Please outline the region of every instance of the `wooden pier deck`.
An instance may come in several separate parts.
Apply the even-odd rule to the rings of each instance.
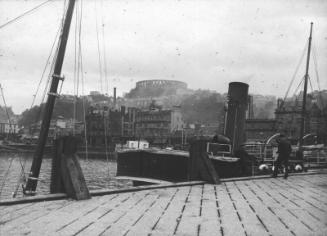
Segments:
[[[262,179],[224,182],[220,185],[204,184],[189,186],[148,190],[100,196],[84,201],[62,200],[23,204],[11,206],[0,206],[0,235],[154,235],[231,235],[327,235],[327,174],[322,174],[291,176],[286,180],[280,178],[274,179],[270,178]]]

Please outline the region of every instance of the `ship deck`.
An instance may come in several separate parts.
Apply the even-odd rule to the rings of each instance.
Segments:
[[[105,195],[82,201],[64,200],[48,201],[7,206],[0,206],[0,235],[156,235],[260,235],[327,235],[327,171],[312,175],[302,175],[290,176],[286,181],[282,178],[249,179],[245,180],[226,181],[219,185],[203,184],[154,189]]]

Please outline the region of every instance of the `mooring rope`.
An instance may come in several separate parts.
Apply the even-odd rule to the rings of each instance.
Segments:
[[[292,78],[285,95],[283,101],[286,101],[286,99],[288,96],[290,90],[293,84],[299,69],[302,63],[306,50],[308,46],[308,44],[306,43],[299,61],[297,65],[294,73],[293,74]]]
[[[9,172],[11,168],[13,161],[15,158],[16,157],[12,157],[10,161],[9,165],[4,176],[1,186],[0,191],[0,195],[1,197],[2,192],[6,182],[7,178],[9,174]]]
[[[0,29],[13,23],[16,21],[17,21],[27,15],[40,8],[46,4],[52,1],[53,0],[48,0],[44,2],[27,11],[16,17],[1,25],[0,24]]]

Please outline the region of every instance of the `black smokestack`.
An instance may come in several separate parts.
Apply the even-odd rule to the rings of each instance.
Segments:
[[[117,97],[116,96],[116,87],[114,87],[114,108],[116,108]]]
[[[228,97],[228,105],[226,122],[225,127],[225,134],[232,142],[232,147],[233,153],[245,140],[245,133],[244,128],[245,126],[246,112],[248,104],[248,91],[249,85],[245,83],[237,82],[232,82],[229,84]]]

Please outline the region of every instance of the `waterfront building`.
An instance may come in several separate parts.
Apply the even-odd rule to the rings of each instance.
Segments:
[[[164,110],[159,107],[157,107],[152,103],[148,110],[139,111],[136,113],[135,126],[135,132],[136,138],[140,138],[144,139],[148,141],[152,144],[162,145],[170,143],[170,140],[174,133],[182,131],[184,126],[184,123],[180,109],[180,107],[175,107],[171,109]]]
[[[246,141],[249,142],[253,141],[258,142],[256,141],[263,142],[267,140],[267,139],[277,132],[276,124],[276,120],[274,119],[247,119],[245,125],[245,129]]]
[[[302,101],[290,101],[282,102],[280,99],[278,102],[278,107],[275,112],[276,120],[276,125],[277,131],[285,134],[290,137],[298,138],[300,134],[300,130],[302,107]],[[326,141],[327,135],[327,107],[324,107],[316,101],[312,99],[308,99],[305,117],[305,135],[310,133],[315,134],[320,138]]]
[[[110,109],[106,106],[91,107],[90,108],[86,117],[86,132],[88,144],[92,146],[101,146],[106,144],[121,142],[130,139],[134,137],[134,125],[136,110],[133,108],[128,108],[126,112],[126,107],[121,106],[120,110],[116,109]]]
[[[78,121],[74,119],[66,119],[62,116],[58,116],[57,118],[51,120],[50,123],[48,134],[48,138],[47,142],[50,144],[55,139],[61,136],[73,135],[82,137],[84,134],[84,122]],[[43,121],[39,121],[29,126],[28,129],[24,128],[23,135],[25,137],[29,137],[29,139],[31,139],[36,140],[38,137],[40,133],[42,122]]]
[[[17,134],[19,130],[18,125],[16,123],[0,122],[0,135],[13,134]]]

